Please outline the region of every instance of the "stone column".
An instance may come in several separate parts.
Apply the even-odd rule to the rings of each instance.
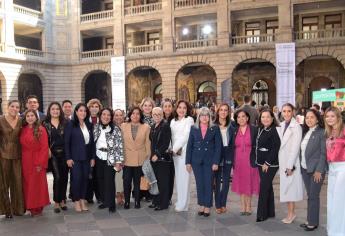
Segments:
[[[172,16],[173,6],[174,8],[173,0],[162,0],[162,16],[163,14],[162,23],[162,30],[163,50],[170,53],[174,51],[174,47],[175,43],[174,36],[175,21],[173,17]]]
[[[80,57],[80,52],[82,51],[82,47],[81,34],[79,24],[80,26],[81,5],[81,1],[70,1],[69,17],[71,33],[70,37],[71,53],[71,61],[75,61],[73,62],[79,61]]]
[[[280,42],[292,42],[293,40],[293,8],[291,2],[291,0],[280,0],[278,3],[278,14],[279,24],[277,41]]]
[[[1,41],[4,45],[4,49],[7,53],[14,54],[15,50],[14,49],[15,46],[14,33],[13,10],[13,0],[5,0],[7,1],[2,1],[3,9],[3,13],[2,26]]]
[[[218,0],[217,3],[217,30],[218,46],[225,47],[229,47],[230,23],[230,19],[229,17],[230,15],[228,7],[227,0]]]
[[[116,56],[120,56],[125,55],[125,51],[126,37],[124,29],[123,21],[124,13],[123,15],[124,7],[123,9],[124,4],[124,0],[113,0],[114,18],[114,26],[113,30],[114,36],[113,34],[114,40],[114,53]]]

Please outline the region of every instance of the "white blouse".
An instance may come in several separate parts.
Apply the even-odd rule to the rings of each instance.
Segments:
[[[317,126],[314,127],[309,129],[309,130],[305,135],[301,143],[301,166],[303,169],[307,169],[306,163],[305,152],[307,145],[309,141],[310,137],[312,133],[316,128]]]
[[[227,129],[228,128],[223,128],[225,129],[220,128],[222,139],[224,148],[225,147],[229,146],[228,145]]]
[[[86,125],[85,124],[82,126],[80,126],[81,130],[83,134],[85,143],[86,145],[89,144],[90,140],[90,135]]]
[[[101,128],[101,132],[96,144],[96,154],[98,158],[104,161],[108,160],[107,159],[107,154],[108,152],[98,150],[103,148],[107,149],[106,134],[106,133],[110,132],[111,129],[109,125],[105,128],[106,129]]]

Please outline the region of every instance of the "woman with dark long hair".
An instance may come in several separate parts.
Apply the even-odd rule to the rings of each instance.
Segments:
[[[232,187],[232,191],[240,195],[241,199],[241,215],[252,215],[251,200],[253,194],[258,195],[259,193],[259,175],[258,171],[255,167],[255,165],[252,161],[255,154],[256,139],[257,133],[257,128],[250,124],[250,116],[247,111],[242,110],[238,110],[234,115],[234,119],[237,124],[236,129],[231,140],[232,141],[230,144],[234,150],[234,165]]]
[[[20,136],[20,142],[22,146],[22,161],[23,183],[23,188],[25,204],[25,208],[31,212],[31,216],[37,216],[42,214],[43,207],[50,204],[49,199],[48,187],[46,175],[46,170],[48,166],[48,154],[49,150],[47,133],[44,127],[40,123],[36,111],[32,110],[27,110],[23,116],[23,127]]]
[[[224,103],[219,106],[216,112],[215,124],[219,126],[220,131],[222,139],[221,157],[219,165],[218,170],[214,172],[216,184],[215,185],[215,198],[216,212],[219,214],[227,212],[226,206],[227,198],[229,190],[230,180],[230,176],[234,158],[233,148],[229,144],[233,135],[235,131],[235,127],[231,123],[231,113],[229,105]]]
[[[22,177],[21,154],[21,149],[19,140],[19,136],[21,128],[21,120],[19,116],[20,104],[18,100],[13,100],[8,103],[7,113],[3,116],[0,117],[0,174],[3,178],[0,182],[0,191],[5,194],[2,199],[0,195],[0,215],[4,213],[6,218],[11,218],[15,215],[24,215],[24,203],[22,189]]]
[[[186,168],[186,152],[189,135],[191,127],[194,123],[194,119],[190,116],[192,111],[188,102],[183,100],[177,102],[175,115],[170,125],[172,136],[172,146],[173,158],[175,169],[175,182],[176,186],[177,198],[175,205],[175,211],[179,212],[184,211],[188,211],[190,198],[190,174]]]
[[[140,179],[142,175],[142,165],[146,159],[150,158],[150,153],[151,151],[149,135],[150,135],[150,127],[143,122],[144,117],[143,113],[139,107],[132,107],[128,114],[128,122],[122,124],[121,127],[124,143],[124,152],[125,154],[123,172],[123,180],[125,200],[124,208],[129,210],[130,206],[130,196],[133,182],[133,190],[135,201],[135,208],[140,208],[140,201],[139,197],[140,189]]]
[[[301,225],[306,231],[313,231],[318,227],[319,223],[320,199],[320,193],[323,183],[327,166],[326,157],[326,142],[325,131],[323,127],[323,122],[319,112],[312,109],[307,111],[306,110],[303,128],[303,136],[300,148],[301,171],[308,198],[307,211],[307,222]]]
[[[280,202],[287,202],[288,212],[287,217],[281,221],[286,224],[290,224],[294,221],[296,217],[295,210],[295,203],[299,201],[303,200],[303,184],[301,172],[300,167],[299,155],[302,136],[302,129],[294,117],[294,113],[295,109],[293,105],[289,103],[282,105],[282,116],[284,120],[277,129],[281,140],[281,144],[279,154],[279,163],[280,185]]]
[[[274,193],[273,188],[273,179],[277,172],[279,167],[278,156],[280,145],[280,138],[276,128],[278,125],[278,123],[273,112],[269,108],[265,108],[260,112],[259,119],[259,127],[258,134],[256,139],[255,160],[255,164],[257,165],[260,176],[260,188],[257,211],[257,222],[265,221],[268,217],[275,217]]]
[[[95,164],[94,159],[95,151],[92,127],[88,120],[90,115],[89,111],[86,105],[82,103],[78,103],[74,110],[73,119],[66,124],[64,139],[65,143],[65,158],[66,158],[68,167],[71,168],[71,172],[73,177],[71,181],[72,187],[72,195],[75,205],[75,209],[77,212],[88,211],[85,201],[87,192],[87,187],[90,169]]]
[[[122,167],[123,157],[123,143],[121,131],[119,127],[113,124],[113,111],[109,108],[103,108],[99,113],[99,122],[95,125],[93,130],[96,149],[96,163],[97,179],[99,188],[101,204],[99,205],[99,209],[108,208],[110,213],[114,213],[116,211],[115,198],[115,170],[120,171]]]
[[[43,122],[43,125],[46,129],[48,135],[49,149],[49,156],[51,161],[53,177],[54,177],[53,186],[53,199],[55,203],[54,208],[54,213],[60,213],[61,210],[67,210],[66,201],[66,195],[68,180],[68,168],[65,160],[64,139],[64,130],[66,123],[62,109],[61,105],[57,102],[53,102],[48,106],[46,118]]]

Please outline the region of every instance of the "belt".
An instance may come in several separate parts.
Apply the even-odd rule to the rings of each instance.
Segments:
[[[106,148],[99,148],[98,150],[102,152],[108,152],[108,149]]]

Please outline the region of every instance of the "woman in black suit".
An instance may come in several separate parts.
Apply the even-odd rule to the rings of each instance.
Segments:
[[[259,128],[257,137],[256,142],[256,158],[255,163],[258,167],[259,172],[260,176],[260,188],[257,211],[257,222],[265,221],[267,218],[275,216],[274,199],[273,184],[272,186],[273,179],[277,171],[279,166],[278,161],[278,155],[280,147],[280,138],[276,128],[278,124],[272,111],[268,109],[265,109],[261,111],[259,118]]]
[[[171,136],[171,131],[169,123],[163,119],[163,110],[159,107],[155,107],[152,111],[152,116],[155,123],[151,128],[150,134],[151,148],[151,164],[153,168],[158,184],[159,194],[153,196],[153,203],[148,207],[155,208],[156,211],[166,209],[168,208],[170,199],[170,190],[171,166],[172,159],[171,155],[167,152],[170,144]]]
[[[66,125],[64,138],[65,140],[65,155],[67,162],[68,167],[71,168],[71,172],[73,177],[71,182],[72,188],[72,192],[73,200],[75,204],[75,210],[78,212],[84,211],[88,211],[85,202],[87,189],[87,185],[90,171],[90,167],[94,167],[94,162],[95,148],[93,134],[91,125],[88,121],[89,115],[89,110],[85,104],[79,103],[74,110],[73,119]]]

